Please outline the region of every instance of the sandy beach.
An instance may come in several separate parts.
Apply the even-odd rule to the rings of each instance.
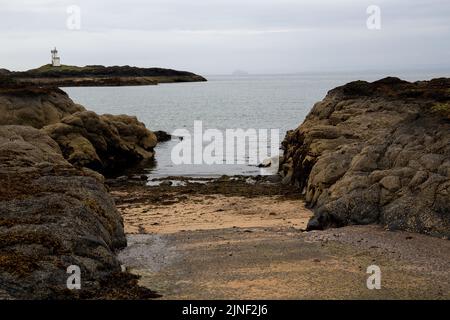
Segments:
[[[128,247],[119,254],[119,258],[129,271],[140,276],[139,284],[152,289],[162,295],[161,299],[428,299],[448,299],[450,295],[450,276],[448,272],[450,251],[450,243],[446,240],[404,232],[390,232],[379,226],[351,226],[323,231],[304,232],[305,225],[313,213],[305,207],[302,199],[275,183],[259,182],[250,185],[243,179],[236,181],[223,180],[204,184],[194,190],[192,183],[185,186],[144,186],[112,187],[111,192],[124,219],[128,242]],[[369,276],[366,272],[369,265],[378,265],[382,272],[382,288],[378,290],[368,290],[366,282]]]

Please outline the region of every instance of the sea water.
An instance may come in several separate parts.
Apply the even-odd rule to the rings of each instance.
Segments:
[[[74,101],[99,114],[123,114],[134,115],[152,131],[161,130],[171,133],[178,129],[185,129],[193,133],[194,121],[201,121],[204,129],[218,129],[225,133],[225,129],[278,129],[280,143],[287,130],[294,129],[300,125],[315,103],[323,99],[329,90],[354,80],[362,80],[373,81],[390,75],[394,75],[410,81],[425,80],[441,76],[450,76],[444,72],[422,72],[351,73],[272,75],[240,76],[206,76],[208,82],[162,84],[155,86],[117,87],[85,87],[63,88]],[[249,175],[256,175],[262,172],[256,165],[244,164],[174,164],[171,155],[172,150],[179,140],[175,139],[156,146],[156,162],[154,167],[148,169],[149,174],[153,177],[176,176],[181,175],[192,176]]]

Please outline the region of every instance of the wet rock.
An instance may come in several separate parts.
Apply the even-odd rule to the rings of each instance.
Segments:
[[[321,230],[323,229],[323,225],[322,224],[319,220],[319,218],[315,217],[308,222],[306,230],[308,231],[317,230]]]
[[[280,175],[276,174],[278,175],[274,175],[266,176],[265,178],[267,182],[273,183],[277,183],[281,182],[282,179]]]
[[[450,235],[450,204],[448,191],[450,183],[450,117],[450,79],[437,79],[412,83],[395,78],[387,78],[372,83],[357,81],[331,90],[323,101],[316,103],[302,125],[296,129],[288,132],[283,143],[284,155],[281,159],[280,168],[284,183],[294,184],[306,192],[306,201],[314,210],[315,216],[308,225],[309,230],[355,224],[381,223],[394,229],[425,233],[441,237]]]
[[[129,179],[128,178],[127,176],[120,176],[115,179],[117,182],[125,182]]]
[[[132,180],[142,181],[146,181],[148,180],[148,176],[144,174],[142,175],[134,175],[129,178]]]
[[[162,181],[160,184],[160,186],[166,186],[166,187],[174,185],[173,184],[173,182],[169,180],[164,180],[166,181]]]
[[[266,168],[271,166],[272,162],[273,161],[269,158],[264,160],[259,164],[258,163],[258,167],[261,168]]]
[[[155,136],[156,135],[158,143],[159,142],[163,142],[170,141],[172,138],[172,136],[168,133],[164,131],[154,131]]]

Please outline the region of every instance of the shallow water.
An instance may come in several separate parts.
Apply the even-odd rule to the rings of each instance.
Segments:
[[[209,128],[223,130],[228,129],[279,129],[279,142],[281,142],[287,130],[294,129],[303,121],[315,102],[320,101],[330,89],[354,80],[364,80],[373,81],[389,75],[388,73],[367,73],[361,74],[343,73],[335,74],[271,75],[249,76],[207,76],[208,82],[192,83],[163,84],[156,86],[124,87],[90,87],[64,88],[73,100],[98,113],[123,114],[135,115],[151,130],[161,130],[172,132],[177,129],[186,129],[193,134],[194,120],[202,120],[203,131]],[[254,165],[242,164],[225,165],[225,164],[175,165],[171,158],[171,149],[181,141],[175,140],[159,144],[156,149],[156,167],[149,168],[150,176],[157,177],[175,175],[204,176],[236,175],[240,174],[253,175],[270,173],[270,171],[262,170]],[[444,72],[400,72],[394,74],[409,81],[424,80],[440,76],[450,76]],[[242,157],[247,161],[249,152],[255,151],[249,146],[250,150]]]

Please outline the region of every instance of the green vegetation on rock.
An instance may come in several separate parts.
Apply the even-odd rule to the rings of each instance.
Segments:
[[[446,102],[448,103],[437,103],[432,106],[432,111],[440,114],[449,118],[450,118],[450,103]]]

